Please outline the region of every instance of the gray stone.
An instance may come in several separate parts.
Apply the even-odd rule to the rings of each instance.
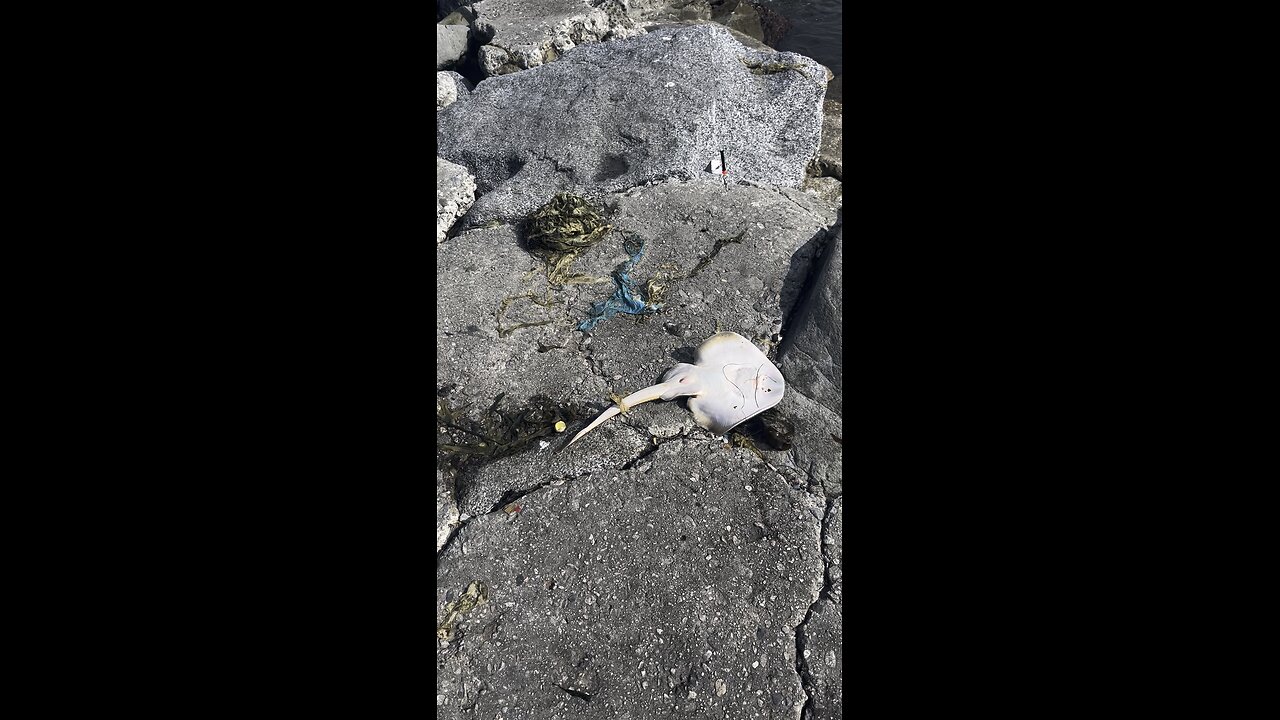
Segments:
[[[518,501],[519,510],[491,512],[468,521],[437,562],[437,622],[448,641],[437,642],[437,713],[446,718],[606,719],[798,717],[807,698],[796,670],[796,629],[818,595],[823,580],[818,520],[810,512],[822,504],[806,493],[795,491],[747,451],[675,439],[644,458],[650,470],[608,471],[531,492]],[[453,605],[473,582],[480,602]]]
[[[639,23],[658,23],[672,21],[706,21],[712,18],[714,11],[709,0],[630,0],[625,3],[627,16]]]
[[[827,576],[826,591],[813,606],[809,615],[798,631],[802,656],[801,670],[806,691],[812,696],[813,720],[833,720],[842,717],[842,590],[841,567],[842,522],[841,517],[842,499],[836,498],[827,512],[822,539],[822,552]]]
[[[437,70],[442,70],[455,67],[462,58],[466,55],[470,30],[468,26],[455,24],[451,25],[437,24],[436,36]]]
[[[842,561],[842,496],[832,501],[830,509],[827,514],[826,530],[822,540],[824,560],[826,564],[830,594],[835,603],[842,603],[843,592]]]
[[[822,135],[819,153],[816,164],[818,174],[843,180],[842,163],[842,102],[827,99],[824,103],[823,114]]]
[[[437,248],[437,375],[457,385],[456,396],[486,406],[500,392],[516,403],[554,389],[565,402],[604,402],[611,389],[624,396],[652,383],[719,328],[738,332],[764,346],[781,329],[784,312],[796,303],[827,228],[835,222],[835,209],[809,194],[790,190],[777,192],[755,187],[672,182],[636,189],[613,198],[608,218],[615,229],[576,260],[570,271],[595,279],[595,283],[549,287],[542,262],[522,249],[514,227],[506,225],[463,232]],[[633,269],[633,277],[642,289],[650,279],[664,286],[662,311],[655,315],[620,315],[600,322],[588,336],[575,328],[590,315],[591,306],[612,296],[615,287],[610,274],[626,257],[623,233],[646,241],[645,254]],[[664,325],[685,325],[684,334],[673,334]],[[542,323],[514,330],[518,324]]]
[[[437,383],[454,385],[448,397],[458,404],[470,403],[479,408],[487,408],[499,394],[505,393],[508,402],[520,405],[535,395],[546,395],[559,402],[603,402],[609,391],[579,351],[580,333],[575,332],[569,306],[581,291],[581,286],[569,286],[564,293],[552,291],[550,308],[533,302],[547,297],[549,290],[542,263],[522,249],[511,225],[468,231],[437,247]],[[528,323],[544,323],[518,329],[514,326]]]
[[[443,243],[448,232],[458,217],[464,214],[473,201],[476,187],[474,179],[465,167],[448,162],[437,157],[437,243]]]
[[[824,254],[808,295],[795,312],[793,326],[787,329],[779,354],[779,366],[787,380],[789,390],[795,390],[817,401],[836,414],[841,414],[842,379],[842,230],[837,230],[825,247]]]
[[[842,207],[842,182],[832,177],[820,177],[808,178],[803,186],[806,192],[811,192],[837,208]]]
[[[475,175],[482,194],[466,220],[468,227],[524,217],[566,186],[594,198],[672,176],[719,186],[721,178],[705,170],[722,149],[727,153],[730,179],[772,186],[799,187],[820,143],[824,67],[792,53],[762,54],[746,48],[721,26],[706,24],[597,45],[579,46],[556,62],[524,72],[488,79],[437,114],[440,156],[468,167]],[[797,69],[755,75],[746,64],[787,63]]]
[[[474,19],[474,13],[469,12],[469,8],[462,7],[438,21],[439,25],[469,25]]]
[[[841,416],[790,386],[790,377],[784,369],[784,377],[788,378],[788,387],[786,395],[776,408],[777,412],[793,425],[792,447],[775,465],[787,464],[800,472],[814,491],[832,497],[842,494],[842,449],[843,433]]]
[[[468,514],[487,512],[505,493],[522,491],[545,481],[628,464],[653,443],[684,435],[713,443],[710,433],[695,427],[688,411],[677,402],[647,402],[606,423],[562,454],[554,453],[610,403],[610,393],[624,396],[654,383],[677,362],[690,361],[695,347],[719,329],[737,331],[768,350],[786,312],[796,303],[836,213],[832,207],[801,191],[673,182],[636,189],[613,198],[609,221],[616,229],[576,260],[570,271],[596,279],[596,283],[549,287],[541,261],[522,250],[514,227],[500,226],[463,232],[437,248],[437,385],[450,384],[450,401],[485,409],[500,392],[515,407],[540,394],[560,403],[580,403],[591,409],[543,447],[535,446],[459,479],[459,503]],[[627,257],[622,233],[646,240],[646,251],[631,274],[642,289],[651,279],[663,286],[663,309],[655,315],[620,315],[600,322],[589,335],[576,330],[595,304],[608,298],[615,289],[610,272]]]
[[[460,524],[460,515],[454,492],[453,483],[447,475],[437,468],[437,492],[436,496],[437,512],[437,553],[443,547],[454,530]]]
[[[732,0],[721,6],[719,10],[713,15],[712,19],[717,22],[751,37],[763,43],[764,35],[761,23],[761,17],[755,7],[749,3]]]
[[[735,331],[769,351],[789,309],[795,304],[825,235],[825,229],[835,222],[835,209],[804,192],[743,186],[720,187],[710,183],[668,182],[618,195],[612,222],[618,229],[648,241],[645,255],[632,274],[641,287],[651,279],[664,286],[662,312],[651,316],[619,316],[599,323],[591,332],[592,343],[586,348],[591,362],[621,396],[655,383],[675,362],[690,362],[698,345],[719,330]],[[612,236],[580,260],[594,274],[606,275],[624,257],[619,240]],[[610,285],[583,299],[602,301],[613,291]],[[577,318],[585,317],[591,302],[580,303]],[[668,327],[684,329],[674,334]]]
[[[713,20],[682,20],[678,21],[665,21],[642,26],[649,32],[666,34],[665,31],[679,28],[712,23],[725,28],[738,42],[751,49],[767,53],[777,53],[776,49],[756,38],[746,34],[735,28],[726,26]]]
[[[763,35],[762,39],[767,44],[776,47],[792,26],[791,21],[766,4],[758,2],[752,2],[759,17]]]
[[[471,91],[471,84],[460,74],[452,71],[438,71],[436,75],[437,79],[437,111],[444,108],[456,101],[458,97],[464,96]]]
[[[841,317],[842,303],[842,231],[836,231],[833,238],[825,244],[825,250],[806,296],[799,301],[778,351],[778,366],[787,382],[787,392],[777,410],[793,424],[795,431],[790,455],[793,464],[807,475],[810,483],[831,498],[841,493],[842,481],[841,463],[843,434],[841,413],[842,381]]]
[[[460,12],[465,11],[466,7],[471,4],[470,0],[437,0],[437,17],[440,18],[446,17],[456,11]]]
[[[645,32],[635,26],[619,3],[601,3],[588,0],[484,0],[473,5],[477,16],[473,26],[486,39],[479,51],[480,66],[486,77],[511,73],[536,67],[556,59],[577,45],[627,37]]]

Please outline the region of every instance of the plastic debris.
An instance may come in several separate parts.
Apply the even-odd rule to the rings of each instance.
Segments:
[[[593,303],[589,317],[578,325],[577,329],[581,331],[590,331],[600,322],[621,313],[636,315],[651,314],[660,310],[663,304],[646,302],[637,293],[634,280],[631,276],[635,266],[642,260],[647,242],[637,242],[634,235],[628,235],[624,240],[624,249],[631,257],[618,266],[612,273],[615,289],[613,296],[602,302]]]

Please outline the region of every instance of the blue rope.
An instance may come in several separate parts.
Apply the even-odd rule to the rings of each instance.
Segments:
[[[600,322],[621,313],[634,315],[651,314],[656,312],[662,307],[661,303],[646,303],[638,297],[633,279],[630,274],[643,257],[647,241],[643,241],[634,252],[624,242],[624,250],[631,253],[630,258],[615,268],[612,275],[616,287],[612,297],[602,302],[594,303],[590,312],[590,316],[579,324],[577,329],[581,331],[590,331]]]

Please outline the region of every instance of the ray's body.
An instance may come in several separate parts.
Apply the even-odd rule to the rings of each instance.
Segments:
[[[661,383],[645,388],[623,398],[621,408],[615,403],[575,436],[565,447],[571,445],[590,431],[626,408],[654,400],[671,400],[683,396],[689,396],[688,405],[697,424],[721,436],[744,421],[778,404],[785,392],[785,382],[779,370],[764,354],[744,337],[734,332],[719,332],[698,347],[694,364],[680,363],[664,374]]]

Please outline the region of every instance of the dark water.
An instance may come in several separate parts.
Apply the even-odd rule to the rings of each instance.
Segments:
[[[805,55],[828,67],[837,77],[830,85],[827,97],[835,99],[839,97],[843,71],[842,60],[842,3],[836,0],[755,0],[758,4],[766,6],[791,21],[791,27],[775,47],[779,50],[794,52]]]

